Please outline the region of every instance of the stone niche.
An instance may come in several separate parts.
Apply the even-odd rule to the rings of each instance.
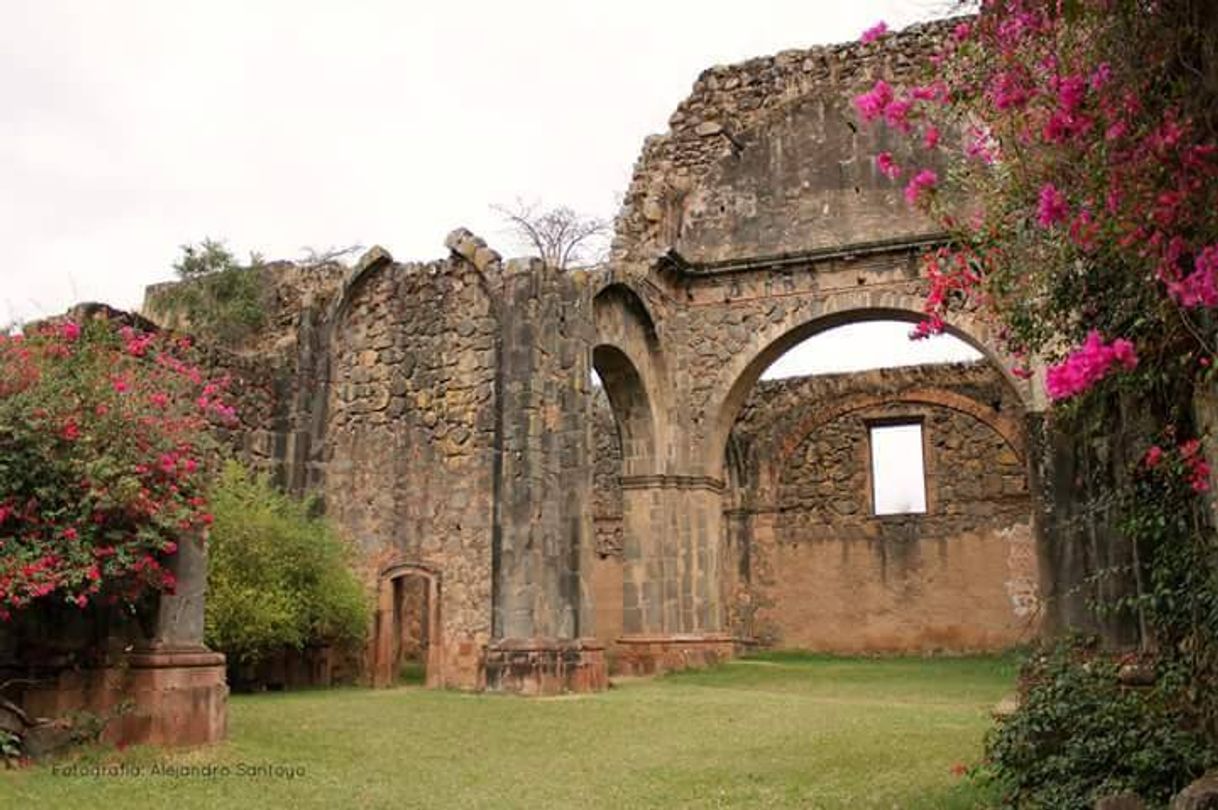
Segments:
[[[183,539],[169,564],[179,583],[175,594],[154,598],[142,615],[124,618],[105,610],[82,611],[66,606],[53,608],[47,613],[22,617],[0,635],[0,680],[18,684],[10,697],[18,709],[9,720],[28,739],[40,738],[39,728],[49,728],[71,713],[86,712],[106,721],[101,739],[118,744],[196,745],[220,741],[226,734],[228,689],[225,678],[225,657],[203,645],[203,604],[206,581],[206,554],[202,538]]]

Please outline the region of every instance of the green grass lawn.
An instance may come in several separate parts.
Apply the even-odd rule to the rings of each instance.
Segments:
[[[951,771],[953,764],[976,761],[991,708],[1013,686],[1013,662],[997,658],[864,660],[776,654],[651,680],[634,680],[598,695],[534,699],[401,688],[377,691],[359,689],[234,696],[230,706],[230,740],[217,747],[169,753],[153,749],[94,751],[59,764],[127,766],[126,776],[66,776],[44,766],[0,774],[0,808],[294,808],[646,808],[673,807],[970,808],[978,801]],[[231,773],[221,777],[151,775],[152,767],[227,766]],[[271,764],[304,770],[296,778],[242,774],[238,771]]]

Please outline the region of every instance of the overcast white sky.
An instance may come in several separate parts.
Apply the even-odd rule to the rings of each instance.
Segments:
[[[180,244],[207,236],[223,239],[240,254],[254,249],[271,258],[297,257],[303,247],[382,244],[400,259],[439,257],[444,236],[455,226],[467,225],[509,254],[516,251],[488,206],[520,197],[570,205],[583,212],[611,217],[646,134],[665,130],[668,117],[703,68],[796,47],[851,39],[880,18],[895,27],[940,13],[947,0],[825,0],[530,2],[447,2],[263,0],[0,0],[0,238],[6,251],[0,269],[0,322],[59,312],[77,300],[100,300],[124,307],[138,307],[145,284],[168,279]]]

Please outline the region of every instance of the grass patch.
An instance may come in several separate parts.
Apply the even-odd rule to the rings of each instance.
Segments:
[[[426,680],[426,664],[420,661],[406,661],[401,664],[398,675],[398,683],[404,686],[420,686],[424,684]]]
[[[743,659],[712,669],[637,681],[605,693],[568,700],[540,700],[415,689],[322,691],[234,696],[230,703],[230,741],[212,748],[171,752],[152,749],[89,752],[64,765],[127,767],[125,776],[64,776],[48,765],[0,775],[0,806],[162,808],[264,807],[321,808],[515,807],[662,808],[671,807],[966,808],[980,806],[986,798],[961,785],[951,767],[977,760],[990,707],[1012,688],[1015,665],[1005,658],[854,659],[770,654]],[[184,776],[152,775],[153,766],[196,766]],[[304,770],[294,777],[250,769],[277,765]],[[201,775],[203,766],[228,767],[228,775]]]

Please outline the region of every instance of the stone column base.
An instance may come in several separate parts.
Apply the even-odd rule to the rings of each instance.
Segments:
[[[21,702],[29,715],[39,717],[60,717],[72,711],[85,711],[112,718],[103,733],[103,740],[118,744],[194,745],[219,741],[226,736],[228,689],[225,678],[225,659],[222,654],[198,647],[189,649],[154,649],[129,653],[119,665],[96,669],[62,672],[52,685],[26,691]]]
[[[706,667],[732,658],[735,651],[735,644],[731,635],[720,633],[700,634],[648,634],[624,635],[616,640],[614,650],[614,673],[624,675],[648,675],[690,668]]]
[[[601,691],[607,687],[608,680],[603,644],[593,639],[560,640],[550,639],[499,639],[488,644],[484,650],[483,669],[486,689],[535,696]]]

